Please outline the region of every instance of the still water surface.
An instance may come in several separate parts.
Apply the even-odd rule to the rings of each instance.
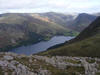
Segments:
[[[69,40],[73,38],[74,37],[66,36],[68,37],[64,36],[56,36],[52,37],[49,41],[42,41],[38,43],[30,45],[24,46],[19,47],[12,50],[9,52],[13,52],[19,54],[31,55],[32,54],[44,51],[53,46],[57,44],[59,44],[64,43],[64,42]]]

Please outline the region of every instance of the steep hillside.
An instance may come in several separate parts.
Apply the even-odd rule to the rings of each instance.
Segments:
[[[4,51],[4,50],[14,47],[24,44],[33,43],[35,43],[41,40],[46,40],[55,35],[68,35],[66,34],[74,35],[69,32],[71,32],[70,30],[65,28],[62,26],[58,25],[54,23],[49,22],[42,20],[39,19],[32,16],[30,16],[30,14],[10,13],[6,13],[8,14],[1,14],[0,17],[0,50]]]
[[[86,28],[74,39],[73,38],[73,42],[75,40],[77,40],[77,41],[85,39],[89,37],[95,36],[95,35],[100,33],[100,17],[98,18],[93,22]]]
[[[76,31],[80,31],[79,32],[85,29],[90,23],[96,19],[96,16],[84,13],[81,13],[81,15],[80,13],[74,21],[72,21],[72,23],[67,27],[70,28]]]
[[[80,36],[78,36],[74,39],[68,42],[70,43],[71,41],[71,44],[65,44],[62,46],[58,48],[46,51],[46,52],[41,53],[39,54],[46,55],[51,55],[56,56],[54,55],[67,56],[83,56],[96,57],[100,57],[100,17],[98,18],[84,30],[78,35]]]

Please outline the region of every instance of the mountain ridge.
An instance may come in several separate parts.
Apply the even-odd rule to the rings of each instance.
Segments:
[[[92,22],[97,18],[97,16],[90,14],[84,13],[82,13],[78,15],[74,21],[72,21],[72,24],[67,27],[74,29],[72,30],[75,30],[81,32],[83,30]]]

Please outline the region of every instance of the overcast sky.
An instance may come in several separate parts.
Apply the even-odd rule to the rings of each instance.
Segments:
[[[30,12],[28,13],[32,12],[30,13],[37,12],[49,12],[53,11],[55,12],[70,13],[76,12],[79,13],[91,13],[100,12],[100,0],[0,0],[0,13],[3,12],[7,13],[8,12],[23,12],[21,13],[28,12],[26,13]]]

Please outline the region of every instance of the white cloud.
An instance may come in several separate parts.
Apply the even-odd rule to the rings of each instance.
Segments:
[[[99,12],[100,10],[100,8],[97,7],[100,7],[100,0],[0,0],[0,11],[3,12],[44,12],[51,11],[66,12]]]

